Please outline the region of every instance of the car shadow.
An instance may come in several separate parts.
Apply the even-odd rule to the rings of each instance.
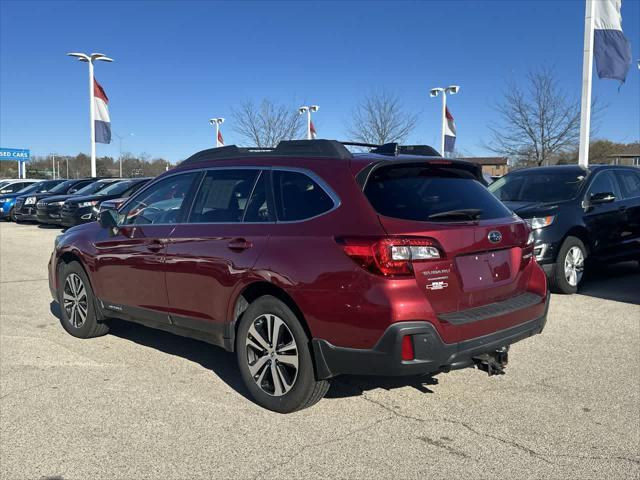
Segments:
[[[637,262],[625,262],[617,264],[592,266],[590,273],[588,270],[577,294],[593,297],[638,305],[640,305],[640,269]]]
[[[58,225],[50,224],[46,224],[40,223],[36,226],[41,229],[45,229],[49,230],[54,229],[64,230],[64,227]]]
[[[219,347],[200,341],[183,337],[135,323],[114,319],[108,320],[110,328],[109,334],[119,338],[161,351],[170,355],[178,356],[201,365],[205,369],[210,370],[230,387],[245,398],[253,401],[241,378],[234,353],[228,352]],[[359,396],[368,390],[381,389],[390,390],[398,388],[411,387],[423,393],[434,393],[429,387],[437,384],[438,380],[432,376],[406,377],[389,377],[344,375],[331,380],[331,387],[325,398],[335,399]],[[61,319],[61,311],[58,303],[53,301],[50,304],[50,311],[56,318]]]
[[[208,343],[183,337],[135,323],[114,319],[109,319],[109,334],[119,338],[161,351],[170,355],[178,356],[199,364],[204,368],[211,371],[234,390],[246,398],[250,399],[249,393],[242,381],[234,353],[229,352]],[[62,315],[58,302],[50,302],[50,312],[60,320]]]

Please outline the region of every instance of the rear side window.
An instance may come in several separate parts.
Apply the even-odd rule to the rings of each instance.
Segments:
[[[513,214],[481,184],[464,172],[457,173],[452,169],[443,169],[432,166],[389,166],[376,169],[370,177],[363,192],[379,215],[407,220],[440,222],[465,221],[472,219],[489,219],[509,217]]]
[[[212,170],[207,172],[196,197],[193,209],[189,218],[189,223],[234,223],[241,222],[258,174],[258,170],[239,169],[237,170]]]
[[[274,195],[278,220],[281,221],[298,221],[308,219],[317,216],[330,210],[334,207],[334,202],[327,192],[315,181],[305,173],[290,171],[273,171],[273,179]]]
[[[615,172],[617,177],[625,198],[631,198],[640,197],[640,173],[632,171],[624,170],[619,170]]]

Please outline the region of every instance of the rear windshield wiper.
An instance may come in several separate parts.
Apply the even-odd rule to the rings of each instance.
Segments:
[[[464,218],[472,220],[478,219],[482,213],[482,209],[456,209],[437,213],[429,215],[427,219],[450,218]]]

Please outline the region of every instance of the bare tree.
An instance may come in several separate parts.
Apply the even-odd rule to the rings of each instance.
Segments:
[[[494,152],[511,157],[517,163],[540,165],[547,163],[554,157],[575,147],[579,140],[580,118],[580,106],[578,100],[569,99],[566,93],[560,88],[552,70],[543,68],[529,73],[527,77],[527,84],[524,89],[513,82],[509,83],[503,100],[494,106],[501,119],[500,124],[489,127],[492,132],[492,143],[486,146]],[[594,101],[592,108],[592,126],[600,110]]]
[[[234,129],[246,144],[263,148],[275,147],[282,140],[298,139],[302,136],[304,124],[297,110],[284,105],[277,105],[265,98],[258,106],[250,101],[244,102],[239,108],[232,111],[234,122]]]
[[[398,97],[390,93],[383,91],[366,95],[355,108],[349,133],[354,140],[366,143],[381,144],[392,142],[401,142],[416,128],[417,116],[406,112],[402,106]]]

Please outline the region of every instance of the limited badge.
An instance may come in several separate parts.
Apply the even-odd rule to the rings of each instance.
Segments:
[[[444,281],[434,281],[426,285],[427,290],[441,290],[447,287],[448,287],[448,283]]]

